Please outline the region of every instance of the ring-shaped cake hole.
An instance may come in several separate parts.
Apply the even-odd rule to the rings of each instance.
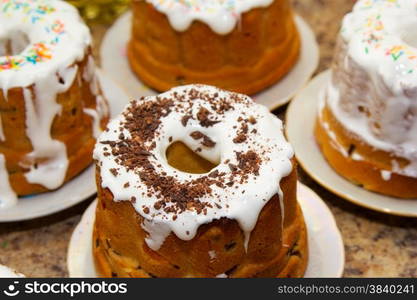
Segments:
[[[177,141],[170,144],[166,151],[166,157],[169,165],[174,168],[182,172],[194,174],[203,174],[209,172],[216,167],[219,163],[215,164],[205,159],[192,150],[186,145],[179,141]]]
[[[417,31],[414,29],[417,27],[417,23],[414,23],[413,26],[409,26],[408,29],[404,30],[404,31],[402,35],[402,40],[408,45],[413,48],[417,49]]]
[[[0,56],[13,56],[21,54],[25,49],[29,46],[30,42],[29,36],[24,32],[20,30],[13,30],[7,34],[7,36],[0,38]]]

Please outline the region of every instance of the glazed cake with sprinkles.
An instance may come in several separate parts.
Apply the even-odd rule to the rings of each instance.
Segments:
[[[0,0],[0,209],[15,204],[18,196],[29,195],[56,189],[78,174],[91,163],[91,156],[96,137],[106,123],[108,116],[107,105],[96,78],[94,60],[91,54],[91,37],[88,29],[80,18],[76,9],[64,1],[46,0]]]
[[[161,92],[182,84],[204,83],[247,94],[254,94],[275,83],[290,71],[297,61],[300,50],[300,40],[289,0],[133,0],[132,34],[128,47],[128,58],[133,71],[144,83]]]
[[[414,30],[417,26],[417,0],[359,0],[352,11],[344,18],[332,69],[332,77],[323,94],[319,119],[316,130],[316,135],[326,157],[330,163],[340,174],[370,190],[402,198],[417,198],[417,35]]]
[[[307,259],[306,233],[303,217],[296,198],[296,171],[292,148],[284,138],[281,121],[269,112],[266,107],[256,104],[249,97],[204,85],[189,85],[175,88],[158,96],[143,98],[128,105],[122,114],[111,122],[99,138],[94,152],[97,168],[98,201],[93,236],[93,251],[98,272],[105,277],[300,277],[304,275]]]

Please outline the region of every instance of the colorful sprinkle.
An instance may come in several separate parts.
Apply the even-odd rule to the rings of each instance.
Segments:
[[[373,55],[379,53],[383,54],[394,62],[407,65],[407,69],[411,69],[407,73],[413,73],[413,70],[417,68],[417,50],[411,46],[404,42],[401,42],[401,36],[395,43],[395,37],[393,40],[391,31],[394,30],[389,26],[388,20],[385,16],[386,12],[394,8],[406,10],[413,5],[413,3],[399,0],[360,0],[355,7],[355,11],[361,10],[365,10],[363,21],[355,23],[354,27],[350,28],[349,26],[342,28],[342,34],[349,34],[349,32],[354,32],[356,36],[361,36],[361,40],[364,54]],[[409,65],[404,61],[408,60]]]
[[[17,55],[0,57],[0,71],[13,70],[18,70],[28,64],[34,65],[40,63],[53,59],[53,49],[59,42],[63,34],[65,34],[65,26],[63,22],[57,19],[52,22],[46,22],[46,17],[50,15],[56,11],[51,2],[53,1],[27,0],[0,0],[1,11],[7,16],[13,16],[19,12],[24,14],[25,16],[21,23],[30,22],[36,24],[45,21],[46,26],[43,28],[48,34],[48,40],[41,41],[26,48],[22,53]]]

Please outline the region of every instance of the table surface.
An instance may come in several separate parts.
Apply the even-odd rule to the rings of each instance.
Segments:
[[[392,216],[368,210],[354,205],[334,195],[322,188],[300,169],[300,180],[309,186],[323,198],[335,216],[337,224],[343,236],[346,253],[346,260],[344,276],[349,277],[417,277],[417,219]],[[78,205],[59,213],[46,217],[24,222],[4,223],[0,225],[0,264],[5,264],[28,276],[39,277],[60,277],[67,276],[66,258],[68,243],[74,228],[79,221],[82,214],[92,200],[92,198]],[[303,17],[313,28],[320,46],[321,54],[320,66],[317,73],[322,71],[329,67],[336,38],[342,17],[351,10],[354,0],[293,0],[294,10]],[[107,27],[95,25],[92,30],[98,47]],[[275,112],[281,119],[285,112],[285,107]]]

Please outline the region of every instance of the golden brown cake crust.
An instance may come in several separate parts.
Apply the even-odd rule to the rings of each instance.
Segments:
[[[95,143],[95,139],[93,135],[93,118],[84,112],[85,108],[96,109],[96,96],[91,92],[90,85],[83,77],[86,71],[90,52],[89,50],[83,61],[75,63],[78,68],[77,74],[73,84],[66,92],[57,95],[57,101],[62,107],[61,113],[56,116],[52,124],[51,133],[52,138],[63,142],[66,146],[69,164],[64,182],[67,182],[77,175],[89,165],[92,163],[92,154]],[[47,187],[37,184],[32,184],[27,181],[25,174],[27,171],[22,165],[26,155],[30,153],[33,149],[26,132],[26,112],[24,96],[22,88],[15,88],[8,90],[7,99],[4,96],[2,91],[0,91],[0,106],[1,120],[5,137],[5,141],[0,141],[0,153],[4,155],[6,159],[10,183],[16,194],[20,196],[34,194],[48,191]],[[101,128],[105,128],[108,120],[108,116],[104,116],[100,121]],[[36,99],[33,101],[41,101],[41,99]],[[29,89],[34,90],[33,85]]]
[[[102,189],[99,168],[96,173],[98,185],[98,200],[93,239],[93,251],[97,272],[103,277],[215,277],[223,273],[230,277],[303,277],[308,259],[307,246],[307,236],[303,216],[296,200],[296,187],[297,177],[295,168],[291,174],[282,180],[280,185],[283,191],[285,212],[283,231],[279,196],[275,196],[265,205],[259,216],[257,224],[252,232],[247,251],[244,247],[244,235],[237,222],[229,219],[222,219],[200,226],[196,236],[190,241],[183,241],[171,233],[157,252],[150,249],[145,242],[146,233],[141,226],[143,219],[136,211],[130,202],[114,202],[112,193],[107,189]],[[215,251],[215,258],[210,256],[208,251]]]
[[[389,179],[385,180],[382,176],[381,171],[392,171],[392,160],[395,160],[401,166],[407,165],[408,161],[400,157],[396,157],[390,153],[380,150],[376,150],[349,131],[335,118],[330,110],[325,106],[321,113],[321,117],[317,121],[315,129],[315,136],[324,156],[332,167],[341,175],[354,183],[362,186],[366,189],[383,194],[401,198],[417,198],[417,178],[408,177],[392,172]],[[335,146],[331,136],[329,136],[329,130],[334,133],[338,144],[343,148],[348,155],[344,155]],[[353,154],[355,153],[360,156],[360,160],[354,159]],[[327,123],[328,129],[323,126],[323,123]]]
[[[246,94],[254,94],[273,84],[289,72],[297,61],[300,49],[300,38],[292,16],[289,0],[275,0],[269,7],[253,9],[242,15],[239,27],[226,35],[219,35],[212,31],[209,26],[201,22],[195,21],[185,32],[177,32],[171,26],[166,16],[158,11],[150,4],[142,0],[137,0],[132,3],[133,17],[132,35],[128,48],[128,58],[133,71],[146,84],[159,91],[165,91],[175,86],[184,84],[201,83],[213,85],[229,90]]]

